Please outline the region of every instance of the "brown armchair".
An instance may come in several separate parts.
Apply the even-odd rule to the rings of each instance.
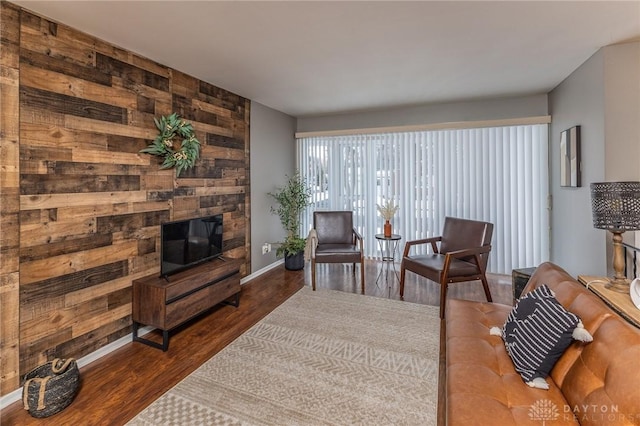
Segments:
[[[353,273],[355,277],[355,264],[360,262],[361,290],[363,294],[365,288],[363,239],[353,226],[353,211],[316,211],[313,217],[313,229],[310,234],[311,244],[312,289],[316,290],[316,263],[353,263]]]
[[[487,301],[491,302],[492,300],[485,273],[489,255],[493,230],[493,223],[483,222],[457,218],[446,217],[442,236],[406,242],[401,265],[400,286],[400,295],[402,299],[404,293],[405,273],[408,270],[440,284],[440,317],[444,318],[446,296],[449,283],[478,280],[482,282]],[[431,244],[433,254],[410,256],[409,252],[412,246],[426,243]]]

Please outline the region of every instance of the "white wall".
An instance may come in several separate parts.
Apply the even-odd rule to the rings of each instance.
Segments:
[[[253,101],[251,105],[250,140],[251,219],[251,272],[255,272],[275,262],[275,246],[270,253],[263,255],[261,250],[263,243],[282,240],[285,234],[277,216],[270,213],[270,207],[273,200],[266,194],[285,184],[285,175],[294,173],[295,167],[295,140],[294,136],[296,120],[292,117]]]
[[[317,117],[298,118],[297,132],[353,129],[454,122],[515,118],[547,115],[547,95],[532,95],[519,97],[503,98],[488,100],[430,104],[392,109],[350,113]]]
[[[604,66],[605,108],[605,176],[607,180],[640,180],[640,41],[604,47]]]
[[[605,130],[606,149],[605,154],[605,179],[611,181],[640,180],[640,41],[607,46],[604,50],[605,60],[605,109],[606,113]],[[640,231],[634,233],[628,232],[623,235],[624,241],[640,248]],[[609,237],[607,243],[607,249],[608,259],[612,258],[612,248]],[[608,271],[612,276],[611,262],[607,263]]]
[[[549,110],[552,116],[552,123],[550,127],[550,142],[551,192],[553,203],[551,218],[552,237],[551,242],[551,260],[564,268],[573,275],[582,274],[600,275],[606,268],[605,233],[593,228],[589,183],[604,180],[604,155],[605,151],[604,136],[604,55],[600,50],[577,69],[549,94]],[[576,125],[581,125],[581,174],[582,186],[577,188],[560,187],[560,132]]]
[[[295,169],[295,131],[328,130],[438,123],[445,122],[513,118],[542,115],[547,115],[547,95],[533,96],[441,104],[425,105],[380,111],[364,112],[309,118],[299,118],[296,125],[296,120],[292,117],[256,102],[252,102],[250,130],[251,224],[251,272],[257,271],[276,261],[275,250],[266,255],[262,255],[261,248],[264,242],[275,242],[283,239],[284,233],[277,217],[269,212],[272,201],[267,194],[285,183],[285,175],[293,173]]]
[[[424,105],[380,111],[359,112],[346,114],[298,118],[295,130],[299,132],[499,119],[546,115],[553,115],[550,130],[550,192],[553,198],[553,209],[551,213],[551,260],[560,265],[573,275],[584,274],[605,275],[611,261],[606,249],[611,239],[607,232],[593,228],[592,223],[589,184],[594,181],[627,179],[640,180],[640,71],[640,41],[602,48],[547,95],[536,95],[488,100]],[[295,165],[295,142],[292,135],[287,138],[292,126],[292,118],[255,103],[256,107],[252,114],[251,150],[252,166],[252,270],[275,261],[275,257],[262,256],[260,250],[261,242],[279,239],[282,234],[277,220],[268,213],[268,203],[263,195],[282,183],[285,174],[293,172]],[[559,184],[559,132],[575,125],[582,125],[582,188],[561,188]],[[282,172],[274,176],[266,166],[273,161],[280,165]],[[264,221],[276,230],[257,229]],[[273,146],[258,145],[259,140],[263,143],[273,142]],[[633,236],[625,235],[625,241],[633,242]],[[273,158],[277,151],[283,157]]]
[[[640,41],[602,48],[568,77],[549,94],[549,111],[552,115],[551,136],[551,193],[553,197],[551,259],[566,269],[570,274],[611,275],[611,233],[593,228],[589,183],[598,181],[640,180]],[[559,183],[559,132],[575,125],[581,125],[582,158],[582,188],[560,188]],[[625,241],[633,243],[633,235],[625,235]]]

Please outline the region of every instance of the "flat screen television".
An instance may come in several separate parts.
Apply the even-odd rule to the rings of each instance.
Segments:
[[[223,214],[170,222],[161,224],[161,276],[165,278],[172,274],[182,271],[198,264],[221,256],[223,251]]]

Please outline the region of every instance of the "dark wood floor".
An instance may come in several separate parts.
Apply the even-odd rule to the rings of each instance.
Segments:
[[[13,404],[0,414],[0,425],[120,425],[125,423],[279,305],[305,285],[310,285],[310,269],[308,264],[303,271],[287,271],[281,265],[243,285],[240,307],[220,306],[171,333],[169,350],[164,352],[139,343],[130,343],[81,369],[81,388],[74,402],[62,412],[45,419],[33,419],[22,407],[21,402]],[[353,275],[351,265],[326,264],[318,266],[317,287],[357,293],[361,287]],[[366,294],[372,296],[399,299],[397,281],[392,277],[394,272],[390,268],[387,283],[385,266],[380,262],[366,261]],[[439,301],[438,285],[408,273],[404,301],[438,306]],[[510,304],[512,299],[511,280],[509,276],[489,276],[490,287],[495,302]],[[452,284],[448,296],[473,300],[485,300],[480,282]],[[160,335],[154,331],[145,337],[160,339]]]

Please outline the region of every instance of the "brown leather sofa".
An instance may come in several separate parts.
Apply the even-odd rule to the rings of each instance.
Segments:
[[[451,299],[447,301],[446,317],[442,322],[440,387],[438,413],[438,423],[453,425],[565,425],[572,424],[595,425],[640,425],[640,330],[623,319],[591,292],[556,265],[548,262],[538,266],[522,294],[546,283],[555,293],[557,299],[566,309],[578,315],[593,338],[591,343],[574,342],[564,353],[546,379],[550,386],[548,391],[527,386],[515,370],[501,338],[489,334],[490,327],[502,327],[512,307],[495,303]]]

